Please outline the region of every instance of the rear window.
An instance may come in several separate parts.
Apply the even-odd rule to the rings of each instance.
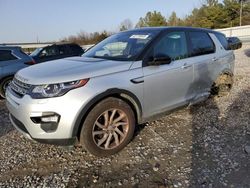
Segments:
[[[14,55],[13,56],[10,50],[0,50],[0,61],[6,61],[13,60],[17,59]]]
[[[225,35],[218,33],[215,34],[215,35],[220,42],[222,46],[223,46],[225,50],[228,50],[229,49],[228,42],[225,36]]]
[[[23,55],[27,56],[27,54],[21,49],[19,49],[19,52]]]
[[[191,56],[197,56],[201,55],[210,54],[215,52],[215,46],[212,40],[209,35],[205,32],[200,32],[194,31],[196,32],[189,32],[189,36],[191,44]]]

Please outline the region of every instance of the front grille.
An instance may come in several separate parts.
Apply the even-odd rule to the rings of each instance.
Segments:
[[[21,81],[16,79],[15,77],[10,84],[9,86],[13,92],[14,91],[19,97],[22,97],[29,92],[29,91],[31,87],[31,85],[29,84],[27,84]]]

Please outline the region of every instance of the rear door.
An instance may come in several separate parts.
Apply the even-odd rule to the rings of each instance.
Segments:
[[[192,58],[193,63],[194,67],[194,78],[193,89],[197,98],[201,97],[208,94],[209,93],[214,80],[213,75],[214,71],[216,68],[218,59],[216,57],[216,47],[211,37],[208,32],[202,31],[189,31],[188,34],[189,43],[190,51],[190,55]]]
[[[151,56],[154,57],[161,55],[169,56],[172,61],[170,64],[166,64],[155,66],[149,66],[145,65],[143,68],[144,78],[144,114],[146,118],[152,115],[160,113],[177,107],[187,103],[187,101],[191,98],[193,94],[190,88],[192,84],[193,80],[193,67],[192,60],[188,56],[188,49],[186,37],[186,33],[182,31],[172,31],[165,34],[152,48],[148,54],[149,58],[145,58],[149,60]]]

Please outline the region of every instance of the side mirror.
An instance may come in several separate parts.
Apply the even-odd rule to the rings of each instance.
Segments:
[[[233,43],[231,39],[227,39],[228,45],[228,50],[234,50],[233,47],[234,49]]]
[[[166,64],[170,64],[172,60],[171,59],[169,56],[165,55],[157,55],[157,56],[149,58],[148,65],[152,66],[156,66]]]
[[[236,50],[241,48],[242,46],[242,42],[239,40],[235,42],[230,39],[226,40],[228,41],[228,49],[232,50]]]

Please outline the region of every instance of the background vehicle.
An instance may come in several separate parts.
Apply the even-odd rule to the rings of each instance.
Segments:
[[[20,47],[16,47],[0,46],[0,96],[4,98],[5,96],[5,91],[7,86],[10,82],[17,71],[30,65],[36,64],[35,63],[35,61],[30,57],[22,51]]]
[[[128,144],[133,136],[136,125],[156,118],[171,110],[182,106],[195,104],[206,99],[211,95],[223,95],[229,92],[233,84],[234,56],[233,51],[229,50],[227,40],[223,34],[211,30],[180,27],[163,27],[159,28],[144,28],[118,33],[106,39],[89,50],[81,57],[69,58],[37,65],[19,71],[7,91],[7,106],[10,112],[10,120],[16,128],[29,138],[42,142],[64,145],[74,144],[77,138],[90,153],[99,156],[106,156],[118,152]]]
[[[60,43],[49,46],[47,46],[43,48],[39,48],[37,49],[29,55],[38,63],[59,59],[66,58],[66,57],[81,56],[84,52],[84,50],[78,45],[73,43],[63,44],[58,44]]]
[[[240,39],[237,37],[228,37],[227,39],[229,44],[229,48],[233,50],[240,49],[242,47],[242,43]]]

